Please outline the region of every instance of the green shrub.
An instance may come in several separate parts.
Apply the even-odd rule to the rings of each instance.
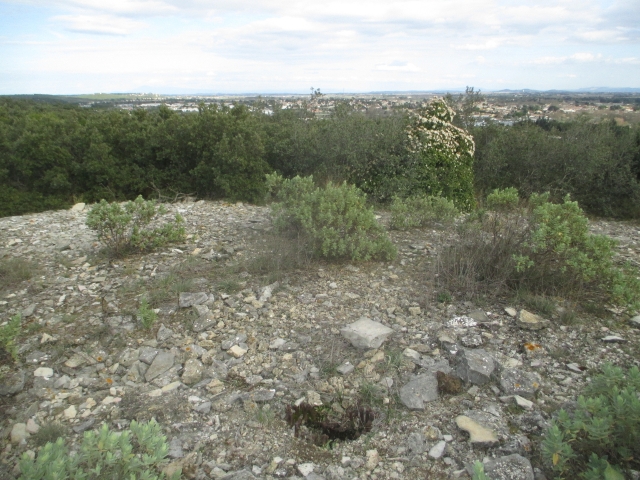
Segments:
[[[117,256],[131,249],[142,251],[151,250],[166,244],[183,240],[185,232],[183,225],[184,221],[180,215],[176,214],[175,220],[158,228],[150,229],[145,228],[160,215],[167,213],[162,205],[157,207],[154,201],[146,201],[139,195],[134,202],[129,201],[122,205],[118,203],[107,203],[104,199],[98,204],[94,205],[88,213],[86,222],[87,226],[98,233],[98,238]]]
[[[403,199],[395,196],[391,208],[391,228],[402,230],[417,227],[422,227],[434,222],[444,222],[448,223],[453,221],[458,213],[458,211],[453,202],[443,197],[419,195]]]
[[[613,480],[628,478],[623,475],[640,468],[640,401],[638,397],[640,393],[640,372],[636,366],[626,371],[606,363],[602,368],[603,373],[595,377],[578,399],[576,410],[570,413],[562,409],[546,432],[542,445],[543,459],[559,478],[584,478],[590,480],[602,479]]]
[[[330,259],[347,258],[354,260],[368,260],[372,258],[393,259],[397,252],[383,228],[377,222],[372,209],[366,207],[364,193],[355,187],[344,183],[340,185],[328,184],[325,189],[316,188],[311,177],[284,179],[276,175],[268,176],[268,183],[272,188],[272,195],[279,202],[272,205],[272,216],[276,231],[304,237],[314,255]]]
[[[150,423],[142,424],[132,420],[129,431],[119,432],[111,432],[105,423],[98,432],[90,431],[85,432],[79,451],[71,456],[61,437],[54,443],[48,443],[39,451],[36,459],[32,460],[27,454],[23,455],[20,461],[21,480],[50,480],[67,478],[84,479],[122,479],[137,478],[150,480],[166,478],[160,470],[167,461],[168,447],[165,436],[161,434],[160,426],[153,419]],[[171,477],[177,480],[182,472],[177,472]]]
[[[16,358],[17,350],[14,342],[21,329],[21,315],[17,314],[8,322],[4,325],[0,327],[0,361],[3,356],[3,351],[9,354],[14,359]]]
[[[440,282],[445,284],[448,290],[474,294],[480,289],[498,289],[505,287],[527,290],[534,294],[564,294],[575,297],[597,296],[603,301],[636,309],[640,298],[640,282],[638,272],[629,267],[622,267],[614,263],[615,241],[605,236],[591,234],[588,229],[588,220],[576,202],[571,201],[568,197],[560,204],[549,203],[549,195],[532,195],[529,200],[529,206],[516,211],[478,212],[470,217],[460,230],[460,240],[440,253],[437,264]]]
[[[491,480],[486,475],[484,469],[484,465],[481,461],[476,461],[473,466],[473,471],[472,480]]]
[[[517,209],[519,201],[519,197],[517,189],[513,187],[511,187],[504,189],[496,189],[486,197],[486,203],[487,209],[494,211],[514,211]]]
[[[138,318],[142,325],[144,329],[150,329],[157,320],[157,314],[150,306],[146,298],[143,297],[140,302],[140,305],[138,309],[137,314]]]

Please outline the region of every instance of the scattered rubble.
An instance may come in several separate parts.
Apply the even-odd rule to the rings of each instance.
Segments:
[[[451,231],[430,229],[391,233],[400,253],[396,262],[351,265],[314,262],[308,269],[257,274],[248,265],[261,253],[262,239],[271,228],[266,207],[200,201],[169,205],[167,215],[179,213],[186,219],[187,242],[154,252],[110,261],[100,255],[96,236],[84,226],[87,207],[0,219],[0,258],[21,257],[38,265],[37,275],[0,293],[0,323],[21,312],[23,324],[17,362],[0,365],[0,473],[0,479],[16,478],[15,463],[23,452],[37,452],[36,438],[51,425],[59,425],[73,444],[87,431],[107,422],[111,428],[125,430],[132,420],[157,418],[170,444],[169,472],[181,467],[187,478],[243,479],[296,478],[336,480],[344,478],[463,478],[475,460],[482,460],[491,479],[533,479],[540,458],[532,457],[530,434],[538,438],[554,412],[577,396],[604,360],[629,365],[637,363],[640,318],[614,312],[603,319],[585,316],[579,325],[561,325],[557,315],[538,316],[514,303],[475,304],[460,298],[441,304],[424,271],[439,247],[451,241]],[[634,264],[640,255],[639,228],[620,222],[594,221],[592,230],[625,239],[620,257]],[[159,318],[149,331],[142,328],[135,313],[144,294]]]

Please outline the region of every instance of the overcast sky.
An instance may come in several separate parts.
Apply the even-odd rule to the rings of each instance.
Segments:
[[[243,93],[308,92],[312,85],[326,93],[349,92],[459,89],[469,85],[486,91],[505,88],[568,89],[599,86],[616,87],[640,87],[640,0],[597,1],[593,0],[432,0],[410,1],[378,0],[219,0],[58,0],[0,0],[0,94],[40,93],[57,94],[108,92],[212,92]]]

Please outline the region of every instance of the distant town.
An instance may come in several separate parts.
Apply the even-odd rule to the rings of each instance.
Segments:
[[[152,109],[165,105],[172,110],[182,112],[197,112],[201,105],[215,104],[232,108],[241,103],[270,116],[276,109],[305,109],[306,113],[321,118],[331,116],[339,104],[347,105],[350,110],[373,115],[384,115],[399,111],[413,110],[425,101],[437,96],[449,96],[452,101],[460,101],[464,94],[459,92],[376,93],[366,94],[322,94],[319,89],[305,95],[167,95],[137,93],[133,94],[100,94],[71,96],[21,95],[12,97],[46,101],[59,101],[67,103],[75,103],[87,108]],[[592,120],[610,119],[621,125],[640,123],[640,92],[537,92],[529,90],[481,93],[481,101],[474,104],[473,115],[476,126],[494,122],[510,125],[521,120],[535,121],[541,119],[566,120],[586,115]]]

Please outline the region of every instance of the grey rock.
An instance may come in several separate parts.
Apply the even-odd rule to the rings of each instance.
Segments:
[[[205,377],[222,379],[223,381],[227,377],[228,373],[228,367],[222,362],[218,360],[213,360],[210,366],[209,365],[203,376]]]
[[[490,382],[498,367],[497,363],[489,353],[482,349],[463,349],[456,355],[456,374],[464,381],[476,385],[482,385]]]
[[[274,340],[269,344],[269,349],[276,350],[277,350],[283,346],[287,343],[285,339],[279,338],[278,338]]]
[[[466,335],[461,338],[461,342],[464,347],[471,348],[476,348],[482,346],[483,342],[481,335],[473,334],[469,334],[471,335]]]
[[[4,396],[13,395],[20,392],[24,389],[25,383],[25,373],[22,369],[17,371],[7,373],[0,378],[0,396]]]
[[[432,374],[428,373],[415,376],[412,380],[401,388],[400,393],[400,401],[408,408],[414,410],[424,410],[424,403],[433,401],[438,398],[438,391],[437,378]]]
[[[144,346],[139,349],[139,353],[138,360],[148,365],[151,365],[158,353],[160,349]]]
[[[526,458],[518,454],[489,459],[483,463],[486,475],[493,480],[534,480],[534,473],[530,461]]]
[[[273,399],[275,395],[275,389],[261,389],[255,390],[245,393],[239,395],[239,398],[244,402],[250,401],[257,402],[265,402],[269,401]]]
[[[192,385],[198,382],[202,379],[204,368],[203,364],[198,360],[194,358],[191,358],[186,361],[183,372],[181,378],[182,382],[187,385]]]
[[[216,326],[218,322],[211,313],[206,314],[206,315],[198,317],[194,322],[192,327],[193,331],[198,332],[202,332],[211,329]]]
[[[207,315],[210,311],[208,306],[204,304],[200,305],[201,304],[197,304],[193,306],[193,310],[196,314],[199,317]]]
[[[72,428],[75,433],[82,433],[87,430],[91,428],[95,423],[95,418],[90,418],[84,422],[78,425],[77,425]]]
[[[131,367],[135,362],[139,360],[139,350],[135,350],[130,348],[125,348],[121,353],[118,358],[119,363],[125,367]]]
[[[150,365],[145,374],[145,378],[147,382],[151,381],[169,370],[173,366],[174,362],[174,355],[172,352],[162,351],[155,356],[152,364]]]
[[[420,455],[425,452],[426,448],[425,438],[423,434],[418,432],[413,432],[415,433],[411,433],[407,439],[406,445],[408,450],[414,455]]]
[[[349,362],[346,362],[336,368],[337,372],[343,375],[347,375],[353,371],[355,367]]]
[[[183,458],[184,454],[182,447],[182,442],[179,437],[173,437],[169,444],[168,456],[175,459],[178,458]]]
[[[250,471],[246,470],[238,470],[240,471],[231,472],[224,476],[219,478],[218,480],[256,480],[256,478]]]
[[[194,409],[196,412],[204,414],[208,414],[211,410],[212,402],[208,401],[194,407]]]
[[[37,306],[35,303],[33,303],[28,306],[22,311],[22,317],[25,318],[31,317],[34,313]]]
[[[637,316],[632,317],[629,321],[630,326],[637,328],[640,328],[640,315],[635,315]]]
[[[375,348],[379,348],[382,344],[393,332],[392,328],[387,327],[380,323],[369,319],[364,316],[357,321],[344,327],[340,332],[355,348],[364,348],[368,349]]]
[[[174,334],[173,330],[172,330],[168,328],[163,325],[160,325],[160,327],[158,331],[156,336],[156,340],[159,342],[163,342],[171,338]]]
[[[529,399],[533,399],[537,390],[541,387],[541,379],[539,375],[535,373],[531,373],[516,369],[504,369],[500,374],[500,389],[507,395],[517,395]]]
[[[433,458],[435,459],[439,459],[443,455],[446,448],[447,443],[443,440],[435,444],[429,451],[428,455]]]
[[[486,313],[482,310],[478,309],[478,310],[471,311],[468,315],[468,317],[472,318],[474,320],[479,323],[486,323],[490,321],[490,320]]]
[[[191,307],[195,305],[200,305],[205,303],[208,299],[208,295],[204,292],[191,293],[185,292],[181,292],[179,298],[179,308],[187,308]]]
[[[47,353],[40,351],[35,350],[37,351],[30,352],[25,358],[26,363],[31,364],[35,364],[46,361],[50,359],[50,357]]]

